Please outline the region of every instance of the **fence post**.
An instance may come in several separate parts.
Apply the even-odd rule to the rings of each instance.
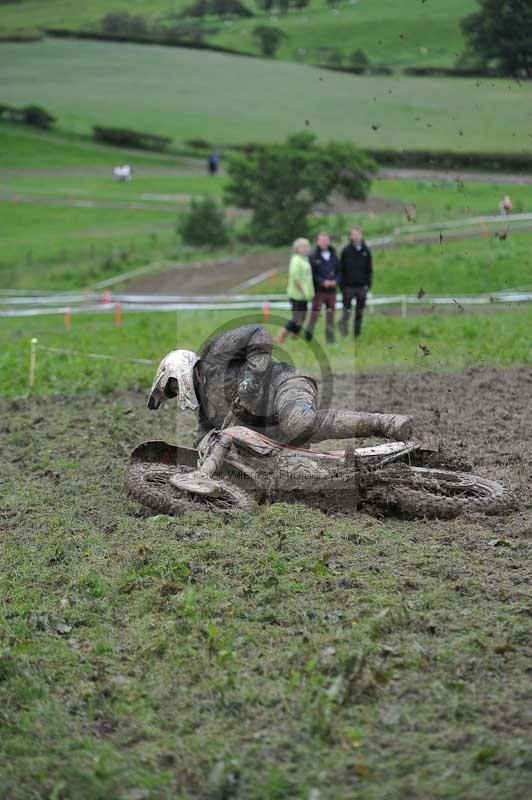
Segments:
[[[406,318],[407,314],[407,301],[406,296],[403,295],[401,299],[401,317]]]
[[[36,363],[38,339],[33,337],[30,344],[30,358],[29,381],[29,387],[31,391],[34,388],[35,382]]]

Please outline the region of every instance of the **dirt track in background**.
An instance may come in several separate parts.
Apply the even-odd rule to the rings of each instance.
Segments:
[[[209,295],[228,292],[234,289],[241,283],[271,269],[286,270],[289,253],[279,252],[255,254],[246,256],[222,259],[217,262],[211,261],[182,265],[151,274],[131,282],[127,288],[128,293],[135,294],[188,295]]]
[[[376,180],[395,180],[399,179],[418,180],[454,180],[458,177],[467,181],[500,184],[532,184],[532,176],[527,173],[513,173],[452,169],[438,169],[383,167],[377,173]],[[98,176],[111,177],[111,167],[116,161],[107,156],[100,166],[95,165],[58,167],[0,167],[0,177],[33,176],[39,177],[48,176]],[[207,175],[206,159],[183,157],[176,157],[179,166],[134,166],[135,175],[140,176],[160,177],[172,176],[177,177],[186,176]],[[140,152],[134,151],[120,150],[119,157],[127,153],[131,156],[130,160],[133,165]],[[143,150],[142,158],[160,158],[159,154],[153,154]],[[218,175],[223,177],[226,173],[222,162]]]

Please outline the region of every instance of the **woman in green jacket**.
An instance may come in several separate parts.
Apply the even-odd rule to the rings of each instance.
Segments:
[[[275,342],[282,344],[290,332],[295,335],[299,334],[307,313],[308,302],[312,300],[314,293],[314,287],[312,277],[312,270],[308,257],[311,247],[309,241],[304,238],[297,238],[293,244],[293,254],[290,260],[287,291],[292,311],[292,317],[279,331]]]

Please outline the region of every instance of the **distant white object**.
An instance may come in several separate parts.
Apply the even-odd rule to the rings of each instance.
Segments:
[[[499,204],[499,213],[502,215],[509,215],[512,211],[512,203],[509,195],[505,195],[503,199]]]
[[[118,181],[131,181],[133,172],[131,165],[123,165],[121,166],[117,166],[113,168],[113,178]]]

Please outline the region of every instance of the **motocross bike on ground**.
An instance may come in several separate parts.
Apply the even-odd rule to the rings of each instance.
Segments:
[[[286,445],[242,425],[229,425],[221,430],[212,430],[203,438],[197,449],[173,445],[160,441],[142,443],[132,452],[125,479],[125,489],[129,496],[158,513],[176,515],[194,510],[210,510],[220,513],[252,511],[257,504],[278,502],[302,503],[326,512],[351,513],[363,508],[410,517],[452,518],[464,512],[498,513],[509,507],[511,501],[505,489],[498,482],[463,471],[455,471],[458,461],[435,450],[425,449],[416,441],[392,442],[371,446],[326,451]]]

